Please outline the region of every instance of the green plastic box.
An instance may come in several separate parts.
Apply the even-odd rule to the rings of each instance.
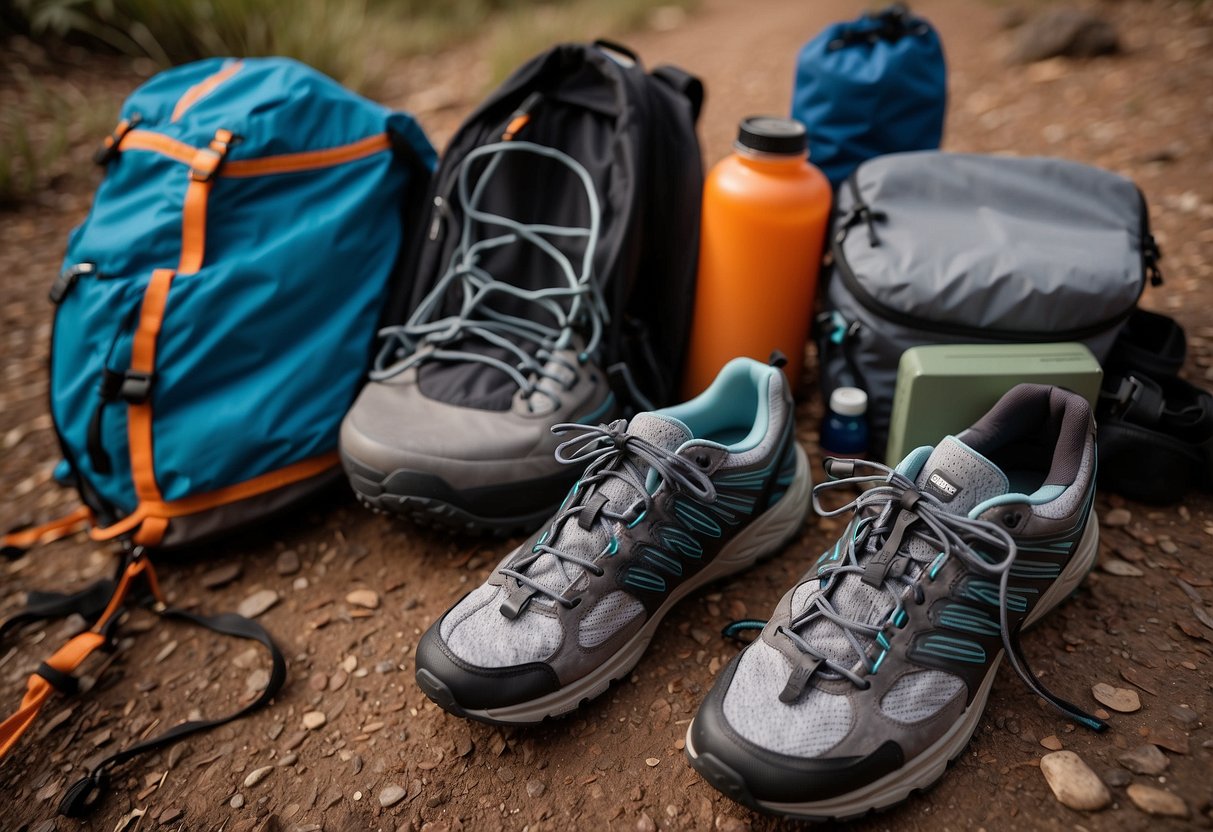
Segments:
[[[1095,407],[1103,374],[1098,362],[1086,346],[1080,343],[1051,343],[1047,344],[943,345],[920,346],[905,351],[900,359],[886,457],[888,465],[896,465],[910,450],[923,445],[935,445],[946,435],[959,433],[981,417],[1006,392],[1019,383],[1037,383],[1061,386],[1083,395]]]

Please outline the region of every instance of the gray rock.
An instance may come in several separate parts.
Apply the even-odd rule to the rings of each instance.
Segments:
[[[300,558],[295,550],[288,549],[280,553],[276,561],[276,568],[279,575],[285,576],[289,576],[298,572],[300,568]]]
[[[1124,754],[1119,755],[1117,760],[1123,767],[1134,773],[1153,776],[1159,775],[1166,770],[1169,764],[1168,758],[1153,744],[1145,743]]]
[[[208,589],[215,589],[230,583],[240,577],[242,570],[240,563],[236,562],[218,567],[204,574],[201,579],[202,585]]]
[[[1196,728],[1200,724],[1201,720],[1200,716],[1190,708],[1177,705],[1172,705],[1168,710],[1169,716],[1186,730],[1190,731]]]
[[[390,784],[382,789],[378,797],[379,802],[382,807],[387,808],[395,805],[405,798],[407,791],[402,787],[395,784]]]
[[[252,594],[238,605],[237,613],[247,618],[256,618],[275,606],[280,601],[280,596],[275,590],[265,589]]]
[[[1129,772],[1122,768],[1113,768],[1105,771],[1101,777],[1105,784],[1114,787],[1123,787],[1128,785],[1132,780],[1132,776]]]
[[[1119,52],[1120,46],[1117,31],[1110,22],[1089,11],[1072,8],[1055,8],[1046,11],[1022,25],[1017,31],[1013,48],[1008,58],[1011,63],[1025,64],[1057,57],[1089,58]],[[1123,510],[1114,508],[1110,514]],[[1117,525],[1105,520],[1107,526]]]

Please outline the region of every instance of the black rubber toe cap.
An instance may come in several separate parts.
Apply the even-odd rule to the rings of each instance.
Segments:
[[[691,741],[697,755],[690,762],[705,779],[724,794],[751,808],[760,809],[759,802],[798,803],[829,799],[852,792],[900,768],[904,762],[903,751],[894,741],[887,741],[867,756],[805,759],[779,754],[756,745],[738,734],[727,721],[723,712],[723,702],[739,663],[739,656],[723,671],[703,702],[692,724]]]
[[[501,668],[482,668],[471,665],[455,656],[443,641],[439,633],[442,619],[438,620],[424,634],[416,649],[416,677],[418,684],[429,697],[447,711],[462,716],[473,716],[466,711],[499,708],[525,703],[556,691],[560,685],[554,669],[540,662]]]

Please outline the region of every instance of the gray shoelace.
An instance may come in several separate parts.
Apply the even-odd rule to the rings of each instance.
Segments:
[[[999,580],[999,622],[1004,649],[1015,671],[1030,688],[1069,717],[1100,731],[1106,724],[1043,688],[1028,667],[1018,644],[1018,629],[1012,630],[1008,620],[1008,581],[1018,553],[1011,534],[994,523],[948,512],[934,496],[918,490],[912,481],[887,466],[862,460],[848,461],[829,459],[825,468],[833,479],[813,487],[814,509],[824,518],[849,513],[853,515],[834,558],[824,555],[818,571],[821,591],[787,624],[776,629],[800,651],[781,699],[792,702],[803,692],[814,672],[825,678],[846,678],[862,690],[870,686],[869,680],[818,650],[798,632],[824,617],[842,630],[868,674],[876,672],[882,657],[874,659],[858,638],[878,639],[886,620],[895,620],[909,598],[920,604],[925,599],[922,580],[933,580],[936,572],[951,557],[959,557],[966,567]],[[848,619],[836,610],[830,597],[847,574],[855,574],[889,594],[891,611],[878,625]],[[838,509],[825,510],[818,499],[824,491],[871,486]],[[907,545],[913,537],[922,541],[936,554],[932,557],[914,556]],[[876,474],[853,476],[856,467],[866,467]],[[973,547],[980,546],[984,557]]]
[[[574,486],[564,505],[527,555],[499,573],[532,590],[528,595],[538,593],[569,609],[580,602],[535,581],[525,574],[526,569],[545,554],[555,556],[563,572],[565,563],[575,565],[598,577],[604,571],[592,561],[553,546],[564,523],[575,518],[586,531],[596,525],[605,532],[607,542],[601,555],[612,555],[619,548],[614,523],[633,526],[640,522],[650,508],[653,499],[646,485],[647,471],[640,466],[645,463],[666,484],[702,502],[713,502],[716,498],[715,486],[707,473],[687,459],[628,432],[626,420],[617,420],[608,425],[589,426],[575,423],[560,423],[551,429],[556,435],[573,434],[556,448],[556,459],[565,464],[588,464],[583,475]],[[606,497],[595,490],[595,486],[613,478],[621,480],[637,498],[621,511],[612,508]],[[565,581],[571,583],[573,578],[564,572]]]
[[[576,373],[577,368],[553,353],[575,348],[578,334],[586,338],[577,358],[583,364],[597,351],[609,313],[599,288],[592,279],[593,260],[600,232],[600,206],[594,184],[585,168],[573,158],[554,148],[523,141],[504,141],[474,149],[466,157],[457,173],[457,186],[463,217],[460,240],[443,275],[404,324],[383,328],[379,334],[385,339],[369,377],[382,382],[426,361],[481,362],[508,374],[526,398],[539,391],[560,403],[551,391],[537,385],[544,377],[566,387],[559,375],[546,367],[553,362]],[[525,223],[478,208],[482,198],[506,153],[532,154],[553,160],[568,168],[583,186],[590,211],[588,227]],[[566,285],[529,291],[495,278],[480,265],[481,257],[489,250],[522,242],[532,244],[556,264]],[[503,313],[491,307],[493,298],[506,295],[533,303],[552,323]],[[517,361],[513,364],[491,355],[457,347],[471,337],[503,349]],[[548,238],[585,239],[585,249],[577,265]],[[458,314],[435,318],[448,294],[456,285],[463,292]],[[474,164],[485,156],[489,158],[474,187],[469,183]],[[502,233],[477,239],[477,228],[500,229]],[[539,346],[533,352],[518,344],[519,340]]]

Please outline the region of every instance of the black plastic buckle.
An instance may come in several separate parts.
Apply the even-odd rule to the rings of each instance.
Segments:
[[[237,142],[239,137],[232,135],[229,140],[223,140],[216,134],[208,147],[199,149],[199,155],[191,166],[190,176],[193,181],[202,182],[208,182],[214,179],[219,173],[232,146]]]
[[[122,399],[132,404],[140,404],[146,402],[150,395],[154,374],[146,372],[127,369],[124,373],[119,393]]]
[[[58,305],[63,299],[81,276],[97,274],[96,264],[89,262],[83,262],[71,266],[60,273],[54,282],[48,294],[49,299],[52,304]]]
[[[95,164],[104,166],[117,157],[120,151],[119,146],[124,137],[141,122],[141,114],[135,113],[128,119],[120,122],[104,143],[94,151],[92,159]]]

